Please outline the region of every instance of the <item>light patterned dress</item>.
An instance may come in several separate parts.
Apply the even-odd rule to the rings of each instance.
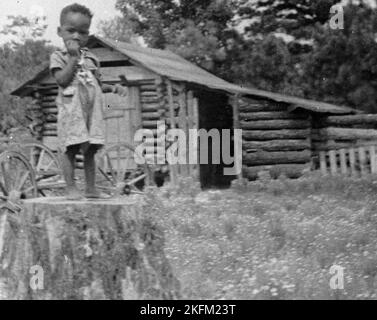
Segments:
[[[104,105],[104,97],[98,80],[95,75],[99,75],[99,60],[89,51],[83,48],[79,69],[70,85],[65,88],[59,87],[59,90],[56,101],[58,109],[58,130],[59,146],[62,152],[66,152],[67,147],[74,145],[86,145],[91,144],[99,147],[104,145],[105,141],[105,126],[103,117]],[[69,59],[69,54],[66,50],[60,51],[55,51],[51,56],[50,61],[50,71],[52,72],[65,67]]]

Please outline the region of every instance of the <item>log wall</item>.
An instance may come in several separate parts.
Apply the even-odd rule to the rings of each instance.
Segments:
[[[305,112],[288,112],[286,104],[278,103],[266,100],[261,100],[243,97],[239,101],[239,115],[240,127],[243,131],[243,176],[251,180],[256,179],[261,171],[268,171],[274,179],[283,174],[291,178],[298,178],[305,170],[309,170],[311,165],[311,116]]]
[[[344,173],[346,167],[351,167],[353,175],[357,168],[361,168],[358,163],[363,162],[358,158],[363,158],[359,150],[368,150],[372,147],[377,146],[377,115],[373,114],[358,114],[354,115],[344,115],[338,116],[330,115],[318,116],[313,117],[312,146],[313,159],[314,169],[320,169],[323,173],[327,170],[324,168],[334,168],[339,167],[338,173]],[[337,173],[337,169],[331,169],[330,172]],[[369,155],[365,161],[370,161]]]

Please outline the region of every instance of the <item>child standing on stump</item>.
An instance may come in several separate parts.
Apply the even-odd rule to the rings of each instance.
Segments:
[[[61,13],[58,34],[64,42],[65,49],[56,51],[51,55],[50,64],[50,70],[59,87],[59,92],[56,100],[58,108],[58,134],[60,146],[62,153],[62,161],[63,171],[67,186],[67,199],[72,200],[79,200],[83,198],[76,185],[74,177],[75,157],[81,149],[84,156],[84,168],[86,184],[85,198],[101,198],[101,194],[95,189],[95,154],[104,145],[105,137],[103,113],[104,103],[103,92],[112,92],[123,96],[127,95],[128,89],[119,85],[113,86],[102,84],[99,78],[99,61],[85,46],[89,38],[89,31],[93,15],[89,9],[79,4],[74,4],[64,8]]]

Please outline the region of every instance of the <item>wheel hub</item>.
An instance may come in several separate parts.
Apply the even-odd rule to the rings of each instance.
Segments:
[[[8,200],[14,203],[17,202],[21,199],[22,193],[16,190],[11,190],[13,191],[10,191],[8,199],[10,199]]]

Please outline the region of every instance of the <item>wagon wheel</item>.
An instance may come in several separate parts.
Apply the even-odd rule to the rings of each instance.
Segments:
[[[108,147],[97,155],[97,174],[96,183],[99,189],[118,195],[134,193],[140,193],[144,187],[150,185],[152,175],[150,167],[146,164],[139,164],[141,159],[143,159],[142,155],[136,153],[135,148],[131,145],[127,143],[122,143]],[[135,161],[136,158],[140,161]]]
[[[40,143],[34,142],[26,143],[17,145],[17,150],[23,154],[29,161],[35,173],[35,177],[40,195],[46,196],[48,192],[54,189],[63,187],[65,186],[64,181],[62,174],[60,162],[58,158],[49,148],[44,145]]]
[[[10,207],[19,208],[16,204],[19,200],[37,197],[37,186],[34,171],[31,165],[26,158],[21,153],[14,151],[6,151],[0,154],[0,199],[7,201],[10,205]]]

